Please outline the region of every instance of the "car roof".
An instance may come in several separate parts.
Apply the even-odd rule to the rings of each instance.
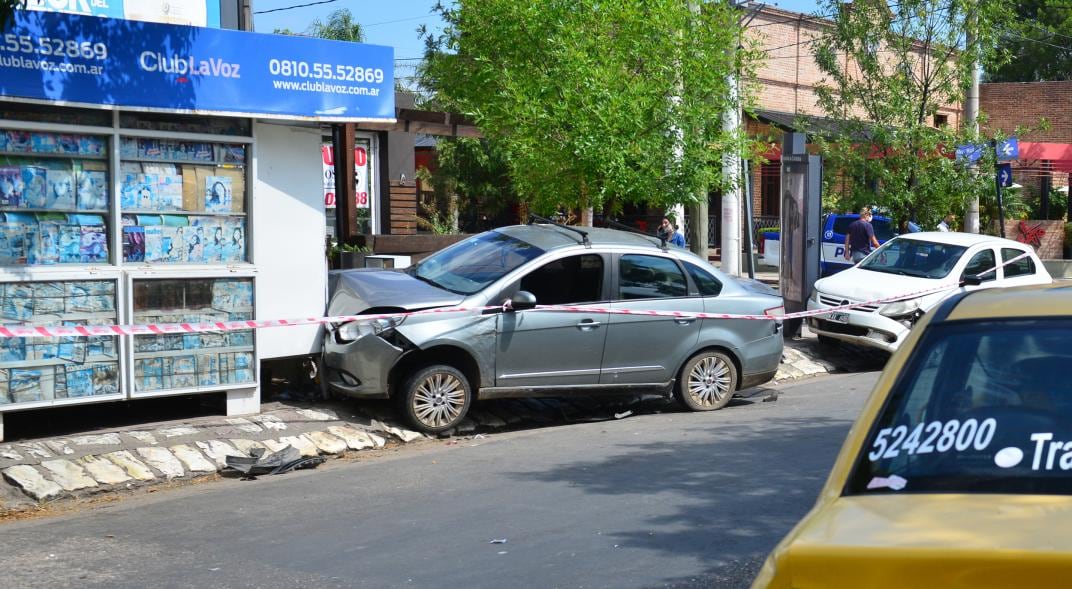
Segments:
[[[960,300],[948,316],[948,320],[1013,319],[1035,317],[1072,317],[1072,281],[1061,281],[1053,284],[1019,287],[984,289],[976,291]]]
[[[660,240],[654,236],[611,229],[592,227],[574,227],[568,228],[547,224],[532,224],[502,227],[492,230],[516,238],[547,251],[565,247],[576,246],[582,243],[582,235],[570,229],[576,229],[586,233],[592,246],[629,246],[656,249],[660,248]]]
[[[898,239],[912,239],[966,247],[970,247],[979,244],[987,244],[1003,246],[1014,246],[1020,249],[1024,249],[1025,245],[1015,241],[987,235],[959,232],[918,232],[899,235]]]

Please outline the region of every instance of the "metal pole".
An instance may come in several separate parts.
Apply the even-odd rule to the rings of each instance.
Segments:
[[[721,270],[730,275],[739,275],[741,246],[740,239],[741,222],[739,193],[740,179],[740,168],[739,159],[735,149],[723,154],[723,185],[729,188],[724,191],[721,206],[721,241],[720,246]],[[731,107],[723,114],[723,132],[736,136],[740,130],[740,110],[738,104],[738,79],[735,71],[726,79],[731,99]]]
[[[979,83],[980,79],[979,64],[974,62],[971,68],[970,84],[964,105],[965,129],[969,131],[973,142],[977,136],[979,131],[978,123],[979,105]],[[970,233],[980,233],[979,207],[979,195],[973,195],[970,201],[964,219],[964,231]],[[975,40],[973,32],[974,22],[974,17],[973,22],[969,24],[966,39],[966,46],[970,50]]]
[[[745,217],[745,227],[744,234],[745,238],[746,268],[749,278],[755,279],[755,260],[753,252],[754,227],[753,222],[753,208],[754,204],[753,187],[751,180],[751,164],[750,160],[742,160],[745,201],[744,205]]]

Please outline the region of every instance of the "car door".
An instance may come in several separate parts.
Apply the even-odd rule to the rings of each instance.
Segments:
[[[496,336],[496,387],[555,386],[597,384],[607,332],[605,314],[530,310],[504,313],[499,317]],[[545,263],[504,291],[504,299],[520,290],[534,293],[538,305],[593,305],[606,302],[606,263],[601,254],[582,254],[562,257]]]
[[[1029,255],[1014,262],[1006,264],[1002,268],[1003,275],[1002,286],[1018,286],[1044,283],[1049,281],[1039,275],[1037,266],[1034,261],[1033,256]],[[1003,248],[1001,250],[1001,258],[1003,264],[1030,252],[1016,248]]]
[[[621,384],[664,383],[675,378],[674,371],[696,345],[701,325],[700,319],[610,314],[600,384]],[[689,295],[688,283],[680,263],[674,257],[646,254],[621,254],[616,261],[616,287],[611,306],[616,309],[703,312],[703,297]]]
[[[967,276],[979,275],[982,281],[979,285],[966,286],[964,289],[970,291],[1002,285],[998,280],[1000,269],[996,270],[997,262],[997,257],[993,248],[989,247],[985,247],[972,254],[960,275],[961,279]]]

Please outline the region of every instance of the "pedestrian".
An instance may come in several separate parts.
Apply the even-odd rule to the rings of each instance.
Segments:
[[[872,216],[870,208],[866,207],[860,211],[860,217],[849,226],[845,241],[845,260],[850,260],[854,263],[858,263],[871,253],[873,248],[878,248],[879,244],[876,238],[871,224]]]
[[[667,241],[671,244],[680,247],[685,247],[685,242],[684,237],[676,228],[667,217],[664,217],[657,231],[657,234],[660,239]]]
[[[955,224],[955,216],[952,214],[947,214],[941,222],[937,226],[938,231],[943,232],[952,232]]]

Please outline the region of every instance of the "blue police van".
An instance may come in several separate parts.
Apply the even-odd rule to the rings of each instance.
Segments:
[[[860,217],[858,213],[831,213],[824,216],[822,226],[822,244],[820,254],[820,271],[823,278],[853,266],[852,262],[845,259],[845,240],[849,225]],[[872,219],[872,224],[876,238],[881,244],[893,238],[897,233],[890,217],[875,214]],[[767,232],[760,235],[768,240],[762,259],[763,263],[775,266],[779,264],[780,250],[777,241],[780,234]]]

